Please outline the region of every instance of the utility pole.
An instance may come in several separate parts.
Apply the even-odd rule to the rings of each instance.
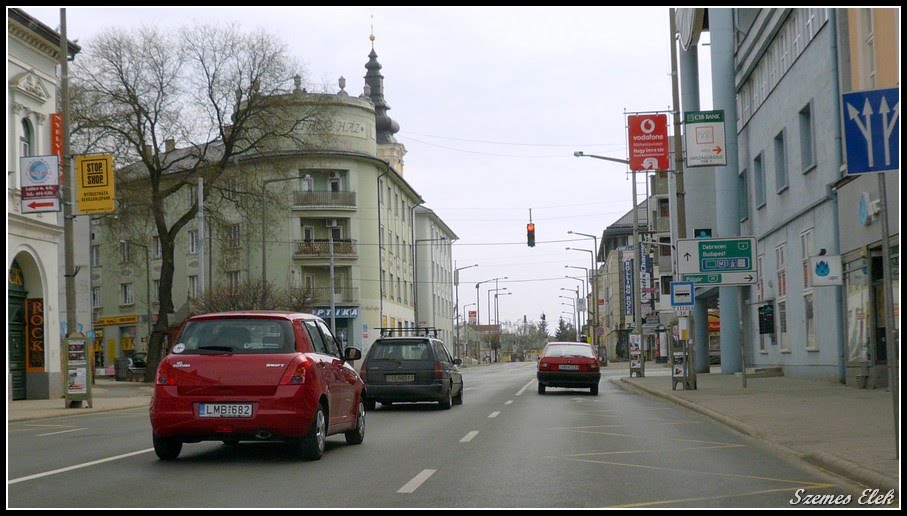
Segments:
[[[65,285],[67,336],[73,336],[77,333],[76,298],[75,276],[77,272],[74,267],[74,206],[73,195],[75,184],[71,166],[69,95],[68,58],[68,44],[66,24],[66,8],[60,8],[61,95],[62,129],[62,151],[64,182],[62,186],[64,221],[64,271]]]

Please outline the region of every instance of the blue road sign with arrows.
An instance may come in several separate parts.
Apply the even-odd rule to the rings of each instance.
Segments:
[[[899,170],[899,88],[884,89],[861,91],[843,94],[844,133],[847,153],[847,174],[855,174]]]

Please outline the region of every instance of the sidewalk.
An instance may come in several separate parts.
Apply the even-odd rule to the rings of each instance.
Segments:
[[[129,381],[117,381],[112,378],[104,377],[96,377],[91,389],[92,407],[88,408],[88,402],[82,401],[82,407],[72,408],[66,408],[64,399],[28,400],[7,401],[7,422],[12,422],[53,417],[88,414],[128,408],[148,407],[153,388],[151,384]]]
[[[891,392],[884,389],[871,390],[848,387],[836,382],[778,376],[761,378],[748,376],[745,389],[740,375],[721,374],[719,367],[713,367],[711,373],[698,373],[696,390],[683,391],[681,383],[673,391],[670,373],[660,364],[647,365],[646,377],[621,377],[618,382],[627,388],[661,397],[702,414],[786,453],[833,473],[885,493],[894,488],[897,500],[900,496],[899,481],[900,462],[896,457],[896,445],[900,447],[900,436],[896,436],[893,422],[894,408]],[[626,364],[612,363],[610,367],[627,367]]]

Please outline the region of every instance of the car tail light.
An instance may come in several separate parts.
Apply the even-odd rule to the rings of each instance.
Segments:
[[[435,363],[434,361],[434,375],[435,379],[442,379],[443,377],[441,366],[440,362],[436,361]]]
[[[539,364],[539,369],[542,370],[547,370],[549,367],[549,363],[545,361],[540,361]]]
[[[291,361],[279,383],[279,385],[300,385],[305,382],[306,370],[310,362],[300,355],[295,358]]]
[[[591,370],[598,370],[599,368],[599,363],[598,361],[594,361],[589,364]]]
[[[176,385],[175,371],[169,362],[165,360],[159,366],[156,377],[156,384],[161,385]]]

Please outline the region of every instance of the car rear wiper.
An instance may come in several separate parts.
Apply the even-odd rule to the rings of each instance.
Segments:
[[[227,346],[201,346],[197,349],[204,350],[211,350],[227,352],[231,352],[233,351],[233,347]]]

